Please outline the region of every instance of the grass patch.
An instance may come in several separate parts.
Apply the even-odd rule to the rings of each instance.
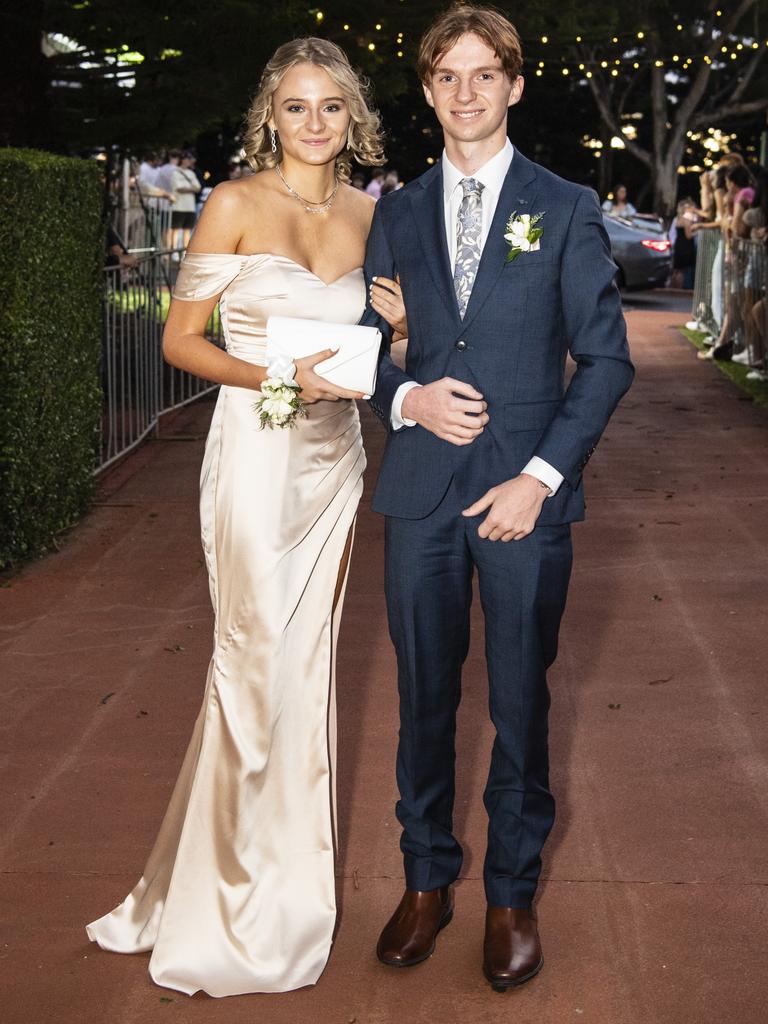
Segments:
[[[155,316],[164,324],[167,318],[171,302],[171,294],[167,289],[163,288],[156,292],[140,287],[125,286],[120,290],[110,291],[107,295],[107,302],[120,314],[139,313],[148,316]],[[221,324],[219,308],[216,304],[207,325],[207,333],[217,336],[221,331]]]
[[[167,316],[170,305],[170,294],[164,290],[157,294],[141,287],[125,287],[121,290],[108,293],[107,300],[112,307],[119,313],[126,313],[139,312],[149,315],[153,312],[157,313],[160,319],[164,322]]]
[[[751,368],[726,360],[711,360],[712,364],[716,366],[722,373],[734,382],[739,389],[748,395],[757,405],[768,410],[768,382],[748,380],[747,375]],[[703,332],[698,332],[681,326],[680,331],[698,350],[704,350],[708,347],[704,345],[703,340],[707,335]]]

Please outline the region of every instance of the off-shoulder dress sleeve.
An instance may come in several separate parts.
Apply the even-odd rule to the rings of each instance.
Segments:
[[[247,257],[234,254],[217,254],[188,252],[181,265],[173,293],[173,298],[186,301],[201,301],[221,294],[238,275]]]

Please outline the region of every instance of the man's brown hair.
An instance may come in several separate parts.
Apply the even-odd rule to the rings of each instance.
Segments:
[[[437,18],[427,30],[421,41],[416,70],[421,81],[428,85],[441,56],[454,46],[461,36],[469,33],[477,35],[492,49],[501,62],[504,71],[511,81],[520,74],[523,61],[521,40],[516,28],[503,13],[492,7],[474,5],[466,3],[456,3],[441,14]]]

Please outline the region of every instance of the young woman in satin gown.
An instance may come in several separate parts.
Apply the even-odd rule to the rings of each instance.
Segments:
[[[330,351],[297,361],[297,379],[310,414],[291,428],[261,430],[252,407],[265,373],[265,325],[271,313],[354,325],[363,313],[366,298],[362,264],[374,201],[347,184],[351,155],[364,164],[382,163],[378,120],[343,52],[327,40],[306,39],[281,46],[267,66],[249,115],[246,151],[258,174],[218,186],[209,198],[178,277],[163,343],[167,361],[222,385],[211,424],[201,474],[201,526],[215,616],[214,648],[202,707],[167,813],[140,882],[120,906],[87,927],[89,937],[105,949],[120,952],[152,951],[148,969],[155,983],[191,994],[201,989],[214,996],[290,990],[316,982],[328,958],[335,921],[333,774],[335,751],[334,646],[365,459],[354,395],[329,384],[312,370]],[[204,338],[205,327],[218,301],[227,350],[219,350]]]

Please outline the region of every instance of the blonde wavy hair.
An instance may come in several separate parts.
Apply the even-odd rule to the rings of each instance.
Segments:
[[[299,63],[307,63],[323,68],[330,76],[348,102],[351,120],[348,128],[347,145],[336,158],[336,172],[343,181],[349,181],[352,157],[361,165],[380,166],[384,161],[382,132],[378,113],[369,107],[369,82],[356,74],[343,50],[331,41],[314,37],[294,39],[280,46],[265,66],[258,89],[247,114],[243,146],[246,160],[255,171],[275,167],[282,159],[282,149],[278,134],[276,154],[272,152],[271,136],[268,123],[273,114],[273,96],[288,71]]]

